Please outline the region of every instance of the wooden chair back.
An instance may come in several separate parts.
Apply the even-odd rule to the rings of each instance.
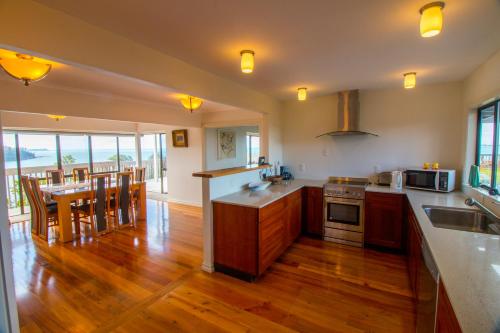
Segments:
[[[46,240],[48,239],[48,211],[39,183],[38,178],[29,178],[29,182],[30,182],[33,195],[34,201],[37,211],[39,219],[38,231],[38,235],[42,238]]]
[[[90,212],[91,226],[93,233],[98,235],[109,232],[111,230],[110,223],[111,216],[110,211],[110,198],[109,189],[111,186],[111,174],[90,175],[91,190],[90,203]]]
[[[73,168],[72,172],[73,178],[74,183],[84,183],[88,181],[89,179],[89,169],[86,167],[82,167],[78,168]]]
[[[32,233],[36,235],[39,233],[39,217],[38,208],[35,202],[35,200],[32,188],[30,182],[29,177],[25,175],[21,176],[21,183],[24,191],[28,200],[30,207],[31,230]]]
[[[64,171],[60,169],[55,169],[51,170],[46,170],[46,173],[47,185],[64,185],[65,182]]]
[[[135,217],[132,196],[131,190],[131,186],[133,181],[133,172],[120,172],[116,174],[117,194],[116,198],[118,203],[117,206],[119,211],[118,218],[118,222],[119,226],[135,226]]]
[[[138,182],[144,182],[145,180],[145,172],[146,168],[144,167],[137,167],[135,170],[135,181]]]

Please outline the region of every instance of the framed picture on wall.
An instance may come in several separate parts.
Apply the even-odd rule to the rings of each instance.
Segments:
[[[217,132],[217,159],[219,160],[228,159],[232,159],[236,158],[236,133],[234,130],[220,129]]]
[[[188,134],[186,129],[183,129],[179,130],[173,130],[172,133],[172,137],[173,147],[188,147]]]

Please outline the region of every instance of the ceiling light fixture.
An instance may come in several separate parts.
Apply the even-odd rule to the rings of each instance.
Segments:
[[[446,4],[440,1],[430,3],[424,6],[420,10],[421,17],[420,20],[420,32],[421,36],[425,38],[432,37],[437,35],[441,32],[442,28],[443,21],[442,10]]]
[[[416,72],[411,72],[403,74],[404,78],[404,88],[407,89],[411,89],[415,87],[416,85]]]
[[[48,114],[47,117],[48,117],[55,120],[56,121],[62,120],[63,119],[67,117],[63,115],[58,115]]]
[[[307,88],[305,87],[300,87],[302,88],[298,88],[297,97],[299,101],[305,101],[307,98]]]
[[[191,113],[201,107],[202,103],[203,103],[202,99],[195,97],[191,96],[187,96],[180,99],[181,103],[183,106],[185,108],[191,112]]]
[[[24,85],[27,86],[31,83],[42,79],[48,74],[51,69],[51,65],[34,60],[33,56],[22,54],[16,54],[16,58],[0,58],[0,65],[6,73],[15,78],[24,82]]]
[[[252,73],[254,69],[254,60],[255,52],[251,50],[243,50],[240,52],[241,58],[241,71],[244,73]]]

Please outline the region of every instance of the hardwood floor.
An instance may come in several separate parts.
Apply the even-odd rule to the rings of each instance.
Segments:
[[[96,239],[86,238],[66,244],[50,243],[31,239],[29,225],[21,222],[12,226],[14,270],[21,329],[25,332],[109,332],[329,332],[414,332],[414,316],[405,260],[401,256],[328,243],[318,240],[302,237],[287,250],[256,283],[248,283],[218,273],[210,274],[200,271],[202,252],[202,228],[201,209],[148,200],[148,221],[139,223],[137,230],[125,229]]]

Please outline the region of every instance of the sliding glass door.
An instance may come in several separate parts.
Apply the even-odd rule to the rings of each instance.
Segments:
[[[166,135],[162,133],[160,134],[146,134],[141,137],[142,163],[142,166],[146,168],[146,180],[148,183],[148,191],[160,193],[168,193],[167,184],[167,179],[166,172],[167,168],[166,159]]]

